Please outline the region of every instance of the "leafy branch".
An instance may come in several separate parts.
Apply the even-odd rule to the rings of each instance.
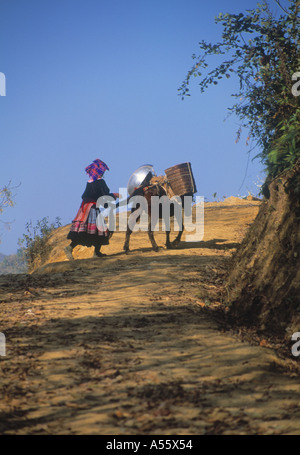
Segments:
[[[200,41],[199,45],[201,52],[200,56],[192,55],[194,63],[178,91],[182,99],[189,95],[192,76],[200,79],[199,85],[201,93],[207,90],[208,86],[215,86],[224,78],[228,79],[233,76],[237,78],[237,92],[231,96],[237,100],[228,110],[229,114],[233,114],[240,120],[240,127],[237,134],[238,141],[242,129],[246,128],[249,132],[247,143],[250,139],[262,151],[257,155],[267,167],[268,172],[273,176],[280,172],[284,168],[291,167],[299,157],[300,142],[299,131],[299,98],[292,95],[292,75],[300,69],[299,16],[300,0],[290,0],[289,10],[282,8],[280,2],[275,1],[284,13],[277,18],[273,16],[267,3],[257,4],[257,8],[238,14],[221,13],[215,19],[215,23],[223,27],[222,40],[214,44]],[[218,65],[209,71],[209,59],[212,55],[222,59]]]
[[[20,186],[20,184],[16,186],[12,186],[11,182],[8,183],[8,184],[3,187],[0,191],[0,214],[2,214],[6,208],[11,207],[15,206],[14,205],[15,194],[13,194],[13,190],[14,190]],[[9,229],[11,222],[0,220],[0,221],[4,226],[7,229]]]

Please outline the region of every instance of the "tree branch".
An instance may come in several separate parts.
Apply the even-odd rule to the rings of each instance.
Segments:
[[[277,5],[287,14],[289,14],[289,12],[281,5],[279,0],[274,0]]]

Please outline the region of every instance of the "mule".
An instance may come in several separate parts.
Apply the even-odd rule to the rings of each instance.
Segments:
[[[146,185],[136,190],[132,196],[143,196],[147,204],[148,226],[148,234],[153,250],[157,252],[159,249],[154,237],[154,233],[151,218],[152,213],[151,212],[152,207],[151,200],[152,196],[157,196],[160,198],[163,196],[167,196],[165,189],[158,184],[148,186]],[[166,230],[166,248],[171,249],[177,247],[181,239],[184,229],[183,223],[182,222],[179,230],[178,234],[173,242],[170,241],[170,228]],[[174,216],[176,208],[176,204],[178,204],[177,209],[182,211],[184,199],[180,196],[180,201],[173,201],[170,205],[170,217]],[[123,248],[126,254],[129,252],[130,237],[133,231],[129,228],[129,223],[127,223],[127,226],[125,242]],[[157,222],[163,218],[163,210],[160,204]],[[141,206],[131,209],[131,215],[137,210],[141,208],[139,207]],[[136,220],[137,223],[140,219],[140,215],[139,215]]]

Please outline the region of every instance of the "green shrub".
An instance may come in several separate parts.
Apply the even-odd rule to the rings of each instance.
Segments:
[[[21,248],[24,260],[27,262],[28,271],[32,271],[39,262],[46,260],[51,250],[51,248],[48,241],[53,230],[61,226],[60,218],[58,216],[54,223],[49,223],[49,219],[47,216],[36,222],[35,227],[31,221],[25,224],[26,232],[23,236],[18,243]]]

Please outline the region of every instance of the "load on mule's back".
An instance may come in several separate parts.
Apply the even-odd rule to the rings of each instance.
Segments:
[[[156,176],[152,165],[145,165],[138,168],[131,176],[128,182],[127,188],[129,196],[129,200],[135,196],[143,196],[144,200],[147,204],[145,209],[148,215],[148,235],[154,251],[160,250],[154,238],[153,230],[155,226],[155,220],[153,224],[152,201],[155,196],[161,198],[164,196],[169,200],[172,198],[171,204],[169,204],[169,217],[174,216],[174,213],[180,209],[180,215],[184,204],[184,196],[193,196],[197,191],[191,167],[191,163],[187,162],[169,168],[165,170],[166,176]],[[184,228],[182,223],[177,236],[173,242],[170,241],[170,225],[166,222],[166,248],[174,248],[179,244]],[[129,250],[129,243],[132,230],[128,222],[124,247],[126,254]],[[162,219],[164,214],[160,203],[157,215],[157,222]],[[140,207],[136,207],[132,209],[132,213],[140,209]],[[140,217],[135,220],[138,221]]]
[[[197,191],[194,178],[192,171],[190,162],[186,162],[178,165],[173,166],[165,170],[166,175],[168,184],[170,185],[175,195],[182,196],[194,195]]]

